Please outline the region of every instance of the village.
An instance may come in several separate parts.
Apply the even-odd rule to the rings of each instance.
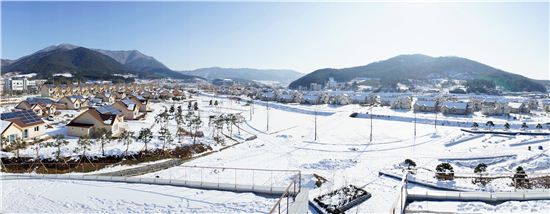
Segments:
[[[465,148],[470,151],[479,149],[478,145],[508,136],[495,142],[509,142],[512,154],[501,148],[488,152],[493,155],[460,156],[455,159],[430,153],[415,159],[413,154],[390,158],[394,164],[404,157],[409,157],[405,165],[433,164],[432,157],[455,163],[458,171],[472,158],[487,164],[496,173],[506,173],[494,167],[523,156],[522,161],[530,176],[543,176],[548,167],[528,165],[533,161],[543,161],[548,145],[550,101],[544,94],[528,94],[521,96],[494,96],[467,94],[395,92],[343,91],[320,90],[312,91],[244,85],[236,83],[217,85],[202,81],[193,83],[170,80],[143,80],[130,84],[94,83],[61,85],[45,84],[40,87],[39,94],[21,96],[20,101],[3,100],[11,104],[2,104],[2,161],[4,172],[21,172],[107,175],[137,168],[142,164],[163,164],[167,160],[181,160],[163,168],[168,173],[150,171],[145,177],[153,176],[174,179],[180,164],[191,158],[208,155],[193,162],[214,166],[277,169],[286,164],[263,165],[239,162],[232,164],[220,158],[213,160],[207,156],[235,157],[244,155],[230,148],[246,145],[261,145],[281,139],[293,139],[310,149],[314,145],[323,152],[334,153],[327,159],[319,160],[319,166],[289,162],[287,170],[301,169],[306,177],[302,182],[307,183],[310,178],[318,187],[310,187],[308,197],[328,191],[350,181],[344,178],[328,177],[334,170],[353,175],[355,182],[359,177],[355,171],[359,160],[350,158],[345,151],[360,154],[362,158],[373,159],[366,152],[373,149],[392,153],[396,150],[422,148],[420,141],[431,144],[441,141],[444,149],[457,147],[461,149],[445,151],[456,156],[468,143],[473,146]],[[456,184],[434,184],[429,172],[419,168],[413,176],[422,185],[469,190],[476,187],[462,181]],[[400,179],[401,170],[378,162],[377,172],[388,177],[376,182],[386,183],[393,177]],[[387,136],[389,129],[381,128],[395,123],[408,130],[410,137],[402,132],[396,137]],[[378,192],[369,191],[373,198],[354,208],[358,210],[380,200],[396,200],[378,196]],[[341,122],[344,129],[326,129],[330,119]],[[500,190],[511,191],[497,181],[491,191]],[[347,140],[352,129],[360,135],[351,138],[355,143]],[[386,144],[392,138],[403,145],[392,148],[393,143]],[[423,204],[414,201],[409,207],[417,208]],[[390,187],[388,195],[396,195],[395,189]],[[270,200],[260,199],[269,207]],[[427,135],[433,126],[436,133]],[[321,185],[330,179],[331,185]],[[450,136],[443,139],[442,131]],[[322,146],[333,141],[333,146]],[[299,139],[300,133],[309,133]],[[537,155],[529,156],[530,151]],[[375,210],[390,209],[384,207]],[[471,172],[456,172],[466,174]]]

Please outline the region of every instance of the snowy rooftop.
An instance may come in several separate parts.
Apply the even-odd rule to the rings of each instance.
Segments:
[[[461,109],[466,109],[468,104],[469,103],[463,102],[443,102],[442,107],[448,108]]]
[[[1,120],[0,123],[0,133],[4,132],[4,131],[11,123],[12,122],[8,121]]]

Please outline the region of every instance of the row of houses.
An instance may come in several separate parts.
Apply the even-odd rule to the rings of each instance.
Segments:
[[[42,97],[50,97],[56,99],[67,96],[79,95],[87,97],[96,95],[104,92],[110,93],[114,96],[124,96],[124,94],[142,94],[145,96],[160,96],[163,92],[167,95],[168,92],[158,83],[153,82],[151,83],[119,83],[121,84],[105,83],[100,84],[94,83],[63,84],[45,84],[40,87],[40,93]],[[184,92],[176,91],[175,96],[180,96]]]
[[[512,113],[521,114],[528,114],[532,110],[538,110],[541,105],[544,111],[550,112],[550,100],[527,99],[523,99],[515,97],[508,98],[504,97],[487,97],[474,95],[470,96],[444,95],[437,94],[419,95],[404,93],[359,93],[351,91],[311,91],[307,92],[295,91],[289,91],[267,90],[251,96],[264,101],[274,101],[284,103],[319,104],[333,104],[337,105],[358,104],[387,106],[393,109],[402,109],[406,110],[411,109],[418,112],[441,112],[447,114],[453,114],[464,115],[476,112],[480,112],[485,115],[503,115]]]

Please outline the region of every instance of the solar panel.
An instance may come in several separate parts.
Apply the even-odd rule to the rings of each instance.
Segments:
[[[135,105],[136,103],[133,101],[129,99],[125,99],[121,101],[127,106]]]
[[[32,123],[41,121],[42,119],[31,110],[22,110],[24,111],[20,111],[5,113],[1,114],[0,118],[3,120],[11,119],[15,118],[19,118],[22,122],[26,124],[28,123]]]
[[[117,115],[123,113],[121,112],[117,109],[111,105],[107,105],[105,106],[104,106],[96,108],[96,110],[102,114],[115,114]]]
[[[1,119],[2,120],[11,119],[16,117],[16,114],[13,112],[9,112],[7,113],[2,113],[0,117]]]

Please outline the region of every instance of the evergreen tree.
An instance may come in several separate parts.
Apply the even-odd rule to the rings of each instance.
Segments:
[[[125,130],[123,130],[119,138],[119,142],[123,142],[121,143],[126,146],[125,153],[124,157],[125,156],[129,156],[128,155],[129,146],[133,143],[134,137],[134,132],[129,131]]]
[[[142,141],[144,144],[145,152],[147,152],[147,147],[148,143],[152,140],[153,136],[153,134],[149,128],[142,128],[140,131],[138,136],[138,140]]]
[[[59,134],[55,136],[55,140],[50,143],[49,142],[49,146],[52,146],[57,148],[56,155],[56,159],[59,160],[60,158],[61,151],[61,147],[69,144],[69,141],[65,140],[64,137],[66,137],[62,134]]]

